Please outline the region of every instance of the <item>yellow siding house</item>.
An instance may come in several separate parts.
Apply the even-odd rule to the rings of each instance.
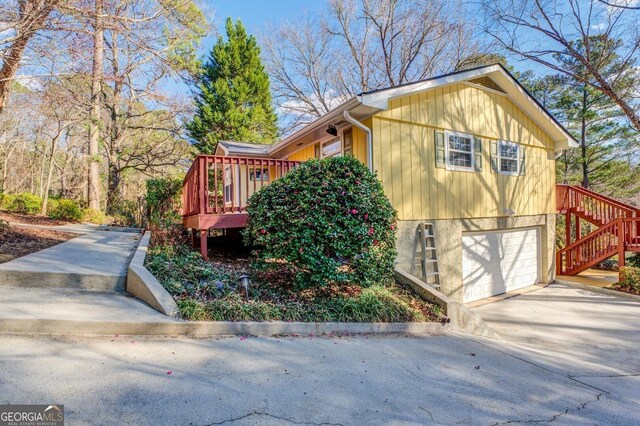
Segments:
[[[554,279],[555,229],[555,157],[560,151],[578,145],[569,133],[500,65],[491,65],[392,88],[363,93],[316,120],[280,142],[268,147],[230,142],[220,143],[216,155],[247,155],[299,161],[337,155],[353,155],[369,167],[380,179],[387,195],[398,212],[398,267],[438,287],[444,294],[463,302],[469,302],[537,283],[546,283]]]

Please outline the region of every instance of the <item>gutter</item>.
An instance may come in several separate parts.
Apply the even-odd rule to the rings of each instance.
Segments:
[[[294,141],[302,137],[320,127],[324,127],[340,115],[337,113],[342,109],[348,110],[360,104],[358,98],[354,97],[315,120],[305,125],[299,130],[274,145],[268,149],[267,154],[270,156],[276,153]]]
[[[372,149],[372,136],[371,129],[364,125],[360,122],[355,119],[350,115],[349,110],[344,110],[343,113],[344,118],[349,122],[362,130],[366,133],[366,147],[367,161],[367,165],[370,171],[373,172]]]

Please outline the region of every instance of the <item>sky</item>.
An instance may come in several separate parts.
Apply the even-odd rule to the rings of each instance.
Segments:
[[[224,23],[227,17],[241,20],[250,34],[257,35],[267,24],[275,24],[290,19],[294,19],[306,12],[313,13],[322,8],[325,4],[324,0],[202,0],[203,10],[213,25],[211,31],[202,41],[199,54],[204,57],[208,54],[216,40],[219,32],[224,31]],[[189,93],[189,87],[178,81],[169,81],[165,90],[174,93],[184,95]]]
[[[241,20],[250,34],[257,34],[268,24],[274,24],[289,19],[294,19],[307,11],[314,12],[322,8],[325,3],[323,0],[203,0],[207,8],[206,12],[213,16],[214,30],[203,42],[203,53],[209,52],[217,36],[216,31],[222,31],[227,17]]]

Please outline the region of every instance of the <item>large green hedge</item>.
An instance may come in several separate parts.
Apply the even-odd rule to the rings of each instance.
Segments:
[[[299,288],[336,283],[347,283],[369,286],[392,278],[395,257],[396,213],[384,193],[380,182],[364,165],[351,156],[338,158],[314,159],[304,163],[254,194],[248,202],[249,222],[244,234],[246,243],[257,247],[257,258],[256,267],[263,269],[287,267],[295,273],[295,283]]]

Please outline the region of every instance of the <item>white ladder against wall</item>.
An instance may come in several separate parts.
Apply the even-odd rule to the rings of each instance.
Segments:
[[[440,289],[440,283],[437,258],[436,253],[436,243],[434,231],[432,223],[426,223],[424,222],[420,224],[421,260],[421,264],[423,277],[423,281],[428,284],[437,289]]]

